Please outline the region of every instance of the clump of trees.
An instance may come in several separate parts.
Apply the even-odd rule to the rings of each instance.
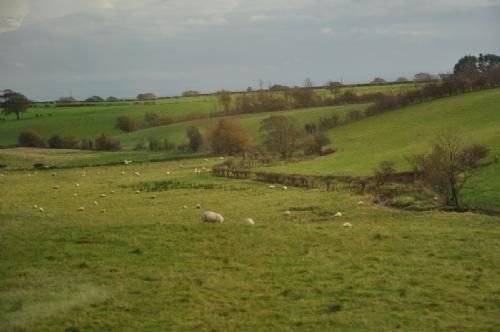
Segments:
[[[20,93],[8,89],[4,90],[2,94],[0,94],[0,106],[2,109],[2,113],[7,115],[10,114],[15,114],[18,121],[20,118],[20,114],[26,112],[30,106],[30,102],[27,97]]]
[[[184,97],[190,97],[199,96],[200,94],[200,92],[195,90],[187,90],[182,93],[183,98]]]
[[[303,132],[296,121],[292,118],[280,115],[273,115],[261,121],[260,132],[264,135],[264,140],[263,144],[269,152],[275,153],[283,159],[290,159],[299,148],[301,141],[300,141],[303,136]]]
[[[102,97],[98,96],[92,96],[90,97],[86,99],[85,98],[85,102],[104,102],[104,99]]]
[[[161,126],[170,124],[174,123],[174,119],[168,116],[161,116],[157,113],[151,112],[145,112],[144,115],[145,126],[148,128],[151,127]]]
[[[154,94],[150,92],[145,92],[147,93],[141,93],[137,95],[136,99],[139,100],[144,101],[155,100],[157,98]]]
[[[135,120],[128,116],[119,116],[116,120],[116,122],[115,127],[126,132],[132,132],[137,130],[139,126],[136,120]]]
[[[194,126],[192,126],[187,129],[186,134],[189,140],[189,141],[188,145],[190,150],[194,152],[197,152],[203,143],[203,137],[198,128]]]
[[[213,151],[218,154],[227,154],[231,155],[243,152],[249,149],[251,145],[250,142],[250,138],[246,128],[237,121],[229,118],[222,118],[211,125],[208,129],[208,140]]]
[[[439,136],[433,145],[430,152],[414,155],[409,158],[409,161],[413,167],[415,172],[422,174],[424,182],[430,186],[444,197],[447,204],[458,209],[460,208],[459,193],[478,168],[480,160],[486,157],[489,151],[484,145],[476,144],[465,144],[461,138],[454,134],[448,133]]]
[[[230,108],[232,99],[232,93],[229,91],[225,90],[221,90],[216,93],[217,98],[218,102],[223,108],[224,113],[229,113]]]
[[[46,146],[46,145],[42,137],[32,129],[25,129],[19,134],[18,139],[19,145],[25,147],[37,147],[42,148]]]
[[[105,133],[99,133],[95,138],[94,142],[94,146],[95,150],[104,151],[116,151],[121,149],[121,145],[120,141],[114,138],[109,134]]]
[[[53,134],[48,140],[48,144],[49,148],[60,149],[77,149],[79,146],[80,142],[73,135],[67,134],[69,135],[65,135]]]

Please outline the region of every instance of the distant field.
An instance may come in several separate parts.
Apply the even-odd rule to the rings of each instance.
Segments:
[[[0,221],[0,331],[7,331],[249,331],[396,331],[499,331],[500,218],[470,213],[405,212],[372,205],[367,197],[338,192],[297,189],[270,189],[268,184],[216,178],[206,173],[194,174],[194,168],[211,167],[218,159],[210,158],[175,162],[49,171],[1,171]],[[201,224],[200,215],[205,208],[224,214],[225,224]],[[135,193],[142,184],[161,180],[167,191]],[[241,225],[241,219],[252,216],[256,226]],[[282,216],[285,210],[291,210],[291,217]],[[337,211],[343,212],[343,217],[333,217]],[[352,227],[343,227],[344,222],[352,223]],[[357,205],[361,198],[367,204]],[[200,202],[202,209],[194,208]]]
[[[356,110],[364,110],[368,104],[354,104],[352,105],[301,109],[288,111],[269,113],[268,112],[253,114],[246,114],[233,117],[241,122],[249,132],[252,138],[253,144],[259,143],[261,136],[258,131],[260,126],[260,122],[265,118],[275,114],[290,116],[294,118],[301,124],[312,122],[316,122],[322,117],[327,117],[336,114],[342,119],[349,111]],[[208,120],[198,120],[159,127],[156,127],[116,136],[121,142],[123,147],[128,148],[132,148],[141,140],[147,143],[150,138],[166,138],[178,144],[187,142],[186,133],[186,129],[191,126],[197,126],[204,134],[210,122],[216,120]]]
[[[410,167],[404,158],[412,154],[428,150],[430,145],[438,134],[446,130],[451,130],[462,135],[467,142],[475,142],[487,145],[490,149],[490,160],[495,155],[500,153],[500,88],[441,99],[427,103],[419,104],[365,119],[333,129],[329,133],[332,142],[331,146],[337,149],[337,153],[305,162],[293,163],[283,166],[273,168],[271,170],[312,174],[363,175],[369,175],[379,162],[385,160],[392,160],[396,162],[397,170],[402,172]]]
[[[47,139],[55,133],[62,134],[70,133],[80,138],[93,138],[97,133],[106,132],[116,136],[124,133],[115,127],[115,123],[118,116],[127,115],[143,123],[144,112],[156,112],[163,115],[168,115],[175,118],[192,113],[205,114],[222,110],[215,96],[197,96],[155,100],[155,105],[145,105],[127,102],[106,103],[102,106],[74,107],[36,107],[21,115],[21,121],[15,120],[15,116],[0,116],[6,120],[0,121],[0,146],[12,145],[17,143],[17,138],[22,129],[31,128]],[[344,91],[348,89],[360,94],[377,92],[396,93],[419,87],[412,84],[399,85],[366,86],[358,87],[345,87]],[[316,88],[315,92],[320,95],[330,97],[334,96],[328,90]]]

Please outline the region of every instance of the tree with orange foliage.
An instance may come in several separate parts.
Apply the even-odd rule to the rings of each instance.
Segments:
[[[228,118],[222,118],[208,128],[208,139],[214,152],[218,154],[228,154],[230,155],[246,151],[251,147],[249,134],[243,125],[235,120]]]

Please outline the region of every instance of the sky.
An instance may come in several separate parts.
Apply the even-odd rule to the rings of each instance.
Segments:
[[[69,95],[81,100],[93,95],[128,98],[144,92],[152,92],[159,96],[174,96],[192,88],[205,93],[225,89],[233,91],[259,87],[261,81],[266,87],[272,84],[301,85],[307,77],[316,85],[323,85],[330,80],[348,83],[366,83],[379,76],[391,81],[401,76],[412,78],[417,72],[441,73],[450,72],[460,57],[470,54],[489,53],[500,54],[500,0],[211,0],[0,0],[0,90],[11,89],[22,93],[32,100],[50,100]]]

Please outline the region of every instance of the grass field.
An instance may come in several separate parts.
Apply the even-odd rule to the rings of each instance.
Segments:
[[[369,198],[346,193],[296,189],[270,189],[267,184],[214,178],[207,173],[195,174],[192,169],[212,166],[218,159],[211,158],[208,162],[199,159],[171,162],[36,172],[30,171],[3,171],[0,179],[0,237],[0,331],[62,331],[73,326],[73,331],[232,331],[307,330],[378,331],[382,330],[431,331],[496,331],[500,329],[500,290],[497,283],[500,270],[500,219],[472,213],[406,212],[371,205]],[[225,216],[225,224],[201,224],[199,217],[202,211],[195,208],[198,203]],[[154,181],[170,190],[158,192],[135,191]],[[243,217],[253,217],[256,226],[241,225]],[[291,210],[291,217],[283,217],[284,210]],[[342,218],[332,216],[338,211],[344,212]],[[344,222],[352,223],[352,227],[342,227]],[[45,210],[33,209],[35,204]],[[358,206],[359,199],[367,203]]]
[[[500,89],[470,93],[454,97],[445,98],[404,108],[396,111],[386,113],[342,126],[328,132],[332,142],[331,146],[337,149],[337,153],[305,162],[293,163],[271,169],[278,171],[312,174],[365,175],[370,175],[379,162],[385,160],[395,161],[398,172],[406,170],[410,167],[404,158],[412,154],[427,151],[432,143],[439,134],[445,131],[452,131],[461,135],[466,142],[474,142],[484,144],[490,148],[490,160],[500,153]]]
[[[21,115],[21,120],[17,121],[14,115],[3,116],[4,120],[0,122],[0,146],[9,146],[17,143],[17,137],[22,130],[29,128],[34,130],[47,139],[54,134],[71,134],[79,138],[94,138],[98,133],[105,132],[114,135],[120,135],[124,133],[115,127],[116,118],[124,115],[132,117],[143,125],[144,112],[154,112],[164,115],[168,115],[174,118],[178,118],[191,113],[206,114],[216,111],[221,111],[221,107],[214,96],[198,96],[196,97],[184,97],[169,99],[161,99],[155,100],[155,105],[145,105],[128,102],[106,103],[102,106],[74,107],[36,107]],[[352,90],[359,94],[379,92],[390,93],[396,93],[420,87],[419,85],[409,84],[391,85],[351,87],[344,88],[344,90]],[[323,88],[314,90],[318,95],[332,97],[331,93]],[[66,124],[71,123],[71,128]]]

